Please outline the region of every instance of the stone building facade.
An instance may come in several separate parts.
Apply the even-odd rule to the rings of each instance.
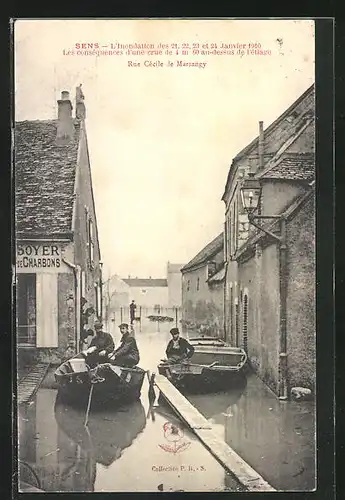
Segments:
[[[182,304],[182,275],[181,270],[184,264],[179,264],[168,262],[167,265],[167,273],[168,295],[168,304],[169,308],[177,307],[180,308]]]
[[[16,322],[18,363],[25,363],[35,359],[58,362],[65,357],[71,355],[81,348],[84,332],[91,329],[96,316],[102,317],[101,267],[96,215],[92,186],[91,170],[86,135],[84,97],[79,86],[76,93],[76,114],[72,116],[73,107],[68,92],[64,91],[58,101],[58,118],[54,120],[41,120],[17,122],[15,126],[15,205],[16,271]]]
[[[218,336],[223,336],[224,308],[224,235],[221,233],[205,247],[187,264],[182,269],[182,324],[187,329]]]
[[[225,292],[225,322],[226,338],[231,344],[244,347],[248,353],[251,364],[276,394],[281,395],[283,363],[287,363],[283,383],[289,387],[300,385],[315,390],[315,264],[314,145],[315,126],[314,107],[314,86],[312,86],[275,121],[264,131],[262,121],[259,126],[259,136],[235,157],[230,168],[223,196],[225,207],[225,245],[226,267]],[[249,174],[260,181],[262,189],[258,213],[265,216],[275,215],[286,220],[286,264],[283,272],[279,243],[249,223],[248,216],[243,206],[240,193],[241,183]],[[267,219],[261,225],[279,236],[279,220]],[[286,351],[281,347],[282,323],[286,323]]]

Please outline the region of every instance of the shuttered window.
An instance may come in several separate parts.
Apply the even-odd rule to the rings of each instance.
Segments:
[[[58,284],[57,282],[58,274],[41,273],[36,275],[36,305],[37,327],[36,343],[37,347],[58,347]]]

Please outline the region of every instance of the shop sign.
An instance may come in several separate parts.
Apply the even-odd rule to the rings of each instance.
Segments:
[[[31,273],[40,272],[61,272],[63,271],[62,267],[65,267],[62,260],[62,250],[61,246],[55,243],[18,243],[16,247],[16,272],[27,272]]]

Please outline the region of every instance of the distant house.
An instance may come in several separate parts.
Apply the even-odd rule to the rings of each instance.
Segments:
[[[225,274],[224,265],[224,234],[221,233],[207,245],[188,263],[182,269],[182,306],[183,324],[188,328],[197,329],[198,331],[217,335],[223,335],[224,308],[224,278]]]
[[[96,215],[86,134],[84,97],[79,86],[76,97],[76,116],[72,116],[72,105],[68,92],[63,92],[58,103],[58,120],[23,121],[15,123],[15,224],[16,246],[16,329],[19,360],[37,357],[51,361],[59,361],[68,349],[70,354],[78,350],[84,323],[83,318],[84,307],[88,310],[88,321],[92,322],[95,316],[102,316],[101,281],[101,267]]]
[[[178,264],[167,262],[167,272],[168,294],[168,303],[170,308],[175,307],[181,308],[182,302],[182,275],[181,270],[184,264]]]
[[[129,287],[131,298],[136,301],[137,306],[141,306],[148,309],[159,308],[168,308],[168,282],[166,278],[135,278],[123,278],[123,280]]]
[[[302,386],[315,389],[315,244],[314,169],[314,86],[312,86],[265,130],[260,121],[259,136],[246,147],[234,158],[229,171],[223,198],[225,205],[225,240],[226,272],[225,295],[226,299],[225,316],[226,339],[232,344],[244,347],[247,351],[252,365],[261,377],[280,397],[284,398],[292,386]],[[286,233],[286,246],[283,250],[278,240],[250,224],[248,216],[242,203],[240,190],[243,182],[250,175],[261,183],[261,196],[256,214],[263,216],[276,215],[285,221]],[[280,236],[280,221],[276,219],[261,219],[256,223]],[[283,256],[286,247],[286,262]]]

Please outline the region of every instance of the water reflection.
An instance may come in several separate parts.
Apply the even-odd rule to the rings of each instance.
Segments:
[[[120,457],[123,450],[131,445],[136,436],[145,429],[146,421],[146,415],[144,407],[139,400],[134,403],[120,408],[116,411],[106,410],[95,412],[90,411],[88,426],[84,427],[85,416],[84,412],[61,403],[57,397],[55,408],[55,417],[59,427],[76,443],[87,453],[91,453],[95,462],[108,467],[117,459]]]
[[[315,408],[313,402],[280,402],[255,375],[249,375],[242,397],[230,403],[231,394],[215,395],[213,403],[202,398],[193,398],[193,402],[196,406],[213,424],[215,429],[224,440],[271,484],[278,490],[291,491],[307,491],[315,489],[315,477],[316,473],[315,460],[316,453],[315,436]]]
[[[231,407],[237,403],[244,393],[247,385],[247,379],[244,375],[238,379],[236,385],[232,386],[231,390],[223,391],[211,394],[208,398],[201,394],[185,394],[189,401],[208,419],[216,419],[220,415],[231,413]]]
[[[129,447],[146,425],[146,415],[141,401],[115,411],[90,412],[88,429],[84,427],[85,412],[63,405],[56,396],[56,391],[40,388],[33,403],[21,407],[18,414],[19,444],[19,490],[23,491],[26,484],[40,488],[45,491],[66,492],[94,492],[98,463],[107,468],[121,456],[123,450]]]

